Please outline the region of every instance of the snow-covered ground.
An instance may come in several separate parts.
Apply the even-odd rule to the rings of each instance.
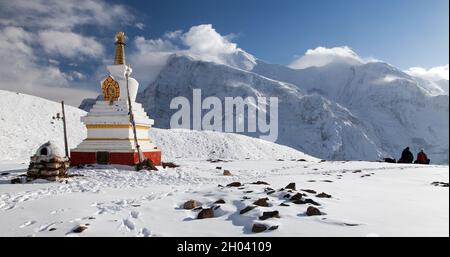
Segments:
[[[433,186],[432,181],[449,182],[449,166],[425,166],[392,164],[373,162],[332,162],[285,160],[234,160],[219,162],[180,159],[175,162],[181,167],[138,172],[122,167],[99,167],[83,169],[71,169],[71,173],[84,175],[70,178],[66,183],[9,184],[9,179],[25,172],[25,165],[0,165],[2,172],[10,173],[0,176],[0,236],[449,236],[449,196],[448,187]],[[306,216],[305,211],[310,204],[295,204],[284,197],[288,190],[278,190],[295,181],[297,191],[308,195],[302,198],[309,198],[320,204],[317,208],[322,212],[322,216]],[[215,218],[195,219],[199,211],[181,209],[183,203],[192,199],[201,202],[204,207],[221,206],[214,211]],[[244,214],[238,212],[256,200],[269,197],[269,207],[258,207]],[[250,231],[254,223],[280,226],[276,230],[255,234]],[[258,220],[264,211],[278,210],[280,218]],[[84,223],[88,228],[81,233],[72,233],[73,228]],[[225,187],[229,183],[238,181],[243,183],[243,187]],[[330,194],[332,198],[320,198],[315,195],[322,192]],[[259,185],[249,184],[258,181],[265,181],[271,185]],[[233,176],[223,176],[223,169],[229,170]],[[300,189],[312,189],[318,193],[307,193]],[[267,187],[274,189],[275,193],[267,194]],[[225,204],[213,204],[222,198]],[[280,206],[284,202],[290,206]]]

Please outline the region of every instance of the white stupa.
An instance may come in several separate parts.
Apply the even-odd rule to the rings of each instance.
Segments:
[[[149,130],[155,122],[147,116],[141,104],[135,102],[139,84],[135,79],[129,76],[132,71],[130,67],[125,64],[125,36],[123,32],[119,32],[116,36],[116,49],[114,65],[106,66],[110,74],[101,82],[101,86],[103,95],[103,100],[98,100],[86,116],[82,117],[81,120],[86,126],[87,130],[87,138],[79,144],[76,148],[71,150],[71,165],[88,164],[98,163],[99,164],[114,164],[133,165],[139,162],[140,159],[150,159],[155,165],[159,165],[161,160],[161,150],[153,144],[149,136]],[[127,89],[127,76],[128,78],[128,89],[134,120],[136,135],[136,139],[133,130],[133,125],[130,119]],[[140,147],[139,155],[137,145]]]

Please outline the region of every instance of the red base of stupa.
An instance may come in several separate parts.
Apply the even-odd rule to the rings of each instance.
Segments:
[[[133,166],[139,162],[139,157],[137,152],[109,152],[108,157],[107,164],[113,164],[126,165]],[[97,164],[97,152],[71,152],[70,159],[70,166],[75,166],[87,164]],[[161,165],[161,151],[155,151],[153,152],[143,152],[144,157],[152,161],[154,165]]]

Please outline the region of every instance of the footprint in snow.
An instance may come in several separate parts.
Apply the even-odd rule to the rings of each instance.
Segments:
[[[27,227],[31,225],[36,223],[36,221],[32,220],[31,221],[27,221],[18,227],[22,228]]]
[[[132,218],[137,219],[139,217],[140,213],[141,212],[136,211],[132,211],[131,210],[130,215]]]
[[[135,225],[134,222],[130,221],[132,220],[127,219],[123,219],[122,222],[121,226],[125,227],[127,230],[131,231],[135,229]]]
[[[137,237],[148,237],[152,235],[152,234],[150,230],[146,228],[142,228],[137,235]]]

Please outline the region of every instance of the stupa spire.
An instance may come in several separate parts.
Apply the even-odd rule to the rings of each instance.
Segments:
[[[124,50],[125,44],[125,36],[124,32],[118,32],[116,35],[116,40],[115,45],[116,43],[116,48],[115,55],[114,64],[117,65],[125,64],[125,48]]]

